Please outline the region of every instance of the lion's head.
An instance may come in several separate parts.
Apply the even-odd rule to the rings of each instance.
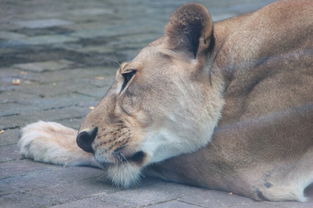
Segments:
[[[214,68],[213,55],[215,50],[212,20],[206,8],[197,4],[187,4],[177,9],[171,17],[166,27],[164,36],[145,47],[140,52],[132,61],[122,64],[116,74],[115,82],[95,109],[89,113],[81,126],[80,132],[77,138],[77,143],[83,150],[94,153],[95,158],[99,163],[107,165],[108,177],[116,184],[126,187],[137,181],[143,168],[149,164],[158,162],[174,156],[195,151],[209,142],[220,115],[223,104],[222,93],[223,87],[222,80]]]

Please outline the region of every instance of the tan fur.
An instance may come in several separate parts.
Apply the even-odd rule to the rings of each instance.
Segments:
[[[98,127],[98,133],[92,145],[97,163],[91,165],[103,166],[114,183],[127,187],[138,180],[144,167],[147,174],[151,174],[167,180],[233,192],[259,200],[279,201],[284,200],[305,200],[304,190],[313,180],[313,53],[313,3],[308,0],[282,0],[264,7],[258,11],[213,24],[210,15],[203,6],[196,4],[188,4],[178,9],[172,16],[166,27],[165,35],[142,49],[135,59],[122,65],[117,73],[115,82],[107,94],[94,110],[88,114],[81,127],[81,131]],[[44,144],[46,149],[54,145],[41,141],[41,136],[31,137],[32,128],[24,128],[24,133],[20,143],[22,152],[27,157],[40,161],[63,164],[52,160],[54,155],[46,155],[36,149],[37,143]],[[80,155],[79,151],[55,140],[59,139],[53,131],[51,141],[67,151],[56,156]],[[139,151],[144,152],[143,160],[122,162],[120,157],[127,159]],[[123,74],[133,70],[137,71],[122,91]],[[33,142],[23,146],[26,137]],[[32,127],[42,132],[42,126],[36,125]],[[84,160],[91,161],[89,152]],[[119,151],[119,157],[113,154]]]

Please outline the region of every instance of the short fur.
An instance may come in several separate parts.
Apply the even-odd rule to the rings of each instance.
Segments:
[[[40,122],[26,126],[22,131],[22,137],[19,143],[21,152],[26,157],[39,161],[65,165],[87,164],[103,168],[113,183],[127,187],[138,181],[145,167],[144,174],[150,174],[171,181],[232,192],[256,199],[273,201],[292,200],[305,201],[304,189],[313,182],[313,13],[313,3],[309,0],[281,0],[254,12],[213,24],[210,15],[204,7],[198,4],[186,4],[179,8],[171,17],[166,27],[164,36],[145,47],[134,60],[124,64],[118,70],[114,84],[103,99],[94,110],[89,113],[82,124],[80,132],[98,128],[98,133],[90,148],[94,153],[86,153],[79,149],[75,143],[76,132],[56,123]],[[125,74],[131,70],[136,70],[130,75],[125,83]]]

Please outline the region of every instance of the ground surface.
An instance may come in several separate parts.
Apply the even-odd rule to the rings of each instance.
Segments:
[[[76,167],[66,168],[20,159],[16,144],[19,138],[19,131],[22,126],[38,120],[56,121],[68,126],[77,128],[82,118],[97,101],[103,96],[113,79],[114,72],[120,62],[131,59],[137,51],[150,41],[162,34],[162,28],[170,12],[186,1],[120,0],[77,0],[73,1],[53,0],[0,0],[0,160],[0,207],[91,207],[148,207],[159,208],[172,207],[187,208],[208,207],[227,208],[275,207],[288,208],[313,207],[312,203],[285,202],[281,203],[259,202],[227,193],[201,189],[182,185],[167,183],[153,179],[145,178],[142,184],[128,190],[117,189],[105,183],[101,170],[84,167]],[[209,7],[215,21],[255,9],[271,1],[247,0],[208,0],[202,2]]]

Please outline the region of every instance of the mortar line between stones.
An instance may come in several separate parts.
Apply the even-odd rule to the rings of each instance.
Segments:
[[[163,204],[168,202],[177,201],[178,201],[179,198],[173,198],[175,199],[164,200],[166,201],[161,201],[153,203],[152,203],[145,205],[137,207],[132,207],[135,208],[143,208],[155,205]]]
[[[197,206],[203,208],[208,208],[203,206],[202,205],[194,204],[190,202],[182,200],[183,199],[178,199],[179,202],[182,202],[190,205]]]

